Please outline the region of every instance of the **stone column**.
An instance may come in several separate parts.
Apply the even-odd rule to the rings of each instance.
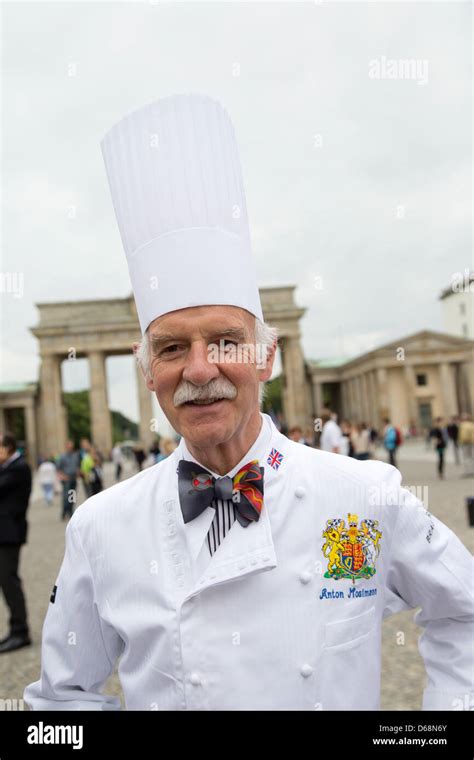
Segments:
[[[352,398],[353,401],[352,406],[352,411],[350,419],[352,422],[359,419],[360,415],[360,401],[358,391],[358,386],[357,377],[353,377],[351,380]]]
[[[368,385],[368,373],[364,372],[360,377],[361,388],[362,398],[362,411],[363,413],[360,421],[364,421],[366,425],[370,425],[370,419],[371,415],[370,410],[370,393]]]
[[[346,392],[347,402],[345,415],[347,419],[351,419],[353,415],[354,405],[352,378],[347,378],[346,383]]]
[[[347,380],[341,380],[340,386],[342,414],[342,418],[349,418],[349,404],[348,397]]]
[[[155,439],[157,434],[151,428],[153,416],[152,394],[148,389],[143,374],[138,364],[134,359],[136,368],[136,378],[139,409],[139,439],[147,449]]]
[[[107,388],[107,382],[105,364],[105,356],[103,352],[99,351],[93,351],[88,354],[90,377],[90,391],[89,395],[91,422],[91,434],[93,446],[96,446],[105,457],[109,456],[112,446],[112,429],[110,412],[108,407]]]
[[[304,359],[299,340],[299,336],[285,337],[284,348],[281,353],[283,366],[286,379],[286,404],[285,417],[288,427],[299,424],[302,428],[307,427],[311,413],[311,409],[308,396],[308,386],[306,378]]]
[[[371,370],[368,376],[369,397],[370,419],[370,425],[377,430],[380,425],[380,421],[378,413],[377,402],[377,397],[376,374],[374,370]]]
[[[474,413],[474,367],[473,363],[463,363],[459,365],[459,383],[460,413],[466,412],[472,414]]]
[[[323,406],[322,401],[322,391],[321,384],[317,378],[313,374],[313,409],[314,417],[319,417]]]
[[[416,398],[416,384],[415,369],[413,365],[405,364],[403,369],[404,373],[404,378],[408,410],[408,423],[412,422],[417,428],[419,423],[418,416],[418,408]]]
[[[388,397],[388,381],[387,370],[383,366],[376,369],[377,384],[378,412],[381,425],[384,417],[390,417],[390,411]]]
[[[364,397],[362,385],[362,375],[358,375],[354,378],[355,384],[357,403],[357,407],[356,414],[354,418],[351,422],[359,423],[366,417],[365,412]]]
[[[285,366],[286,358],[286,339],[283,337],[279,337],[279,343],[281,363],[282,370],[281,373],[281,389],[282,409],[283,419],[288,426],[289,413],[288,390],[288,380]]]
[[[39,416],[41,420],[41,429],[42,433],[40,454],[46,457],[64,452],[67,438],[67,416],[62,401],[61,375],[60,371],[61,359],[58,355],[43,355],[40,368]]]
[[[439,365],[443,413],[446,419],[459,413],[458,407],[456,389],[453,368],[446,362],[444,362]]]
[[[26,404],[24,408],[25,424],[25,433],[27,454],[28,462],[33,469],[36,469],[38,462],[37,438],[35,416],[33,401],[32,400]]]

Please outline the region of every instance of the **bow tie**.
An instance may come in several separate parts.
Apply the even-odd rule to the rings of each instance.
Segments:
[[[264,477],[264,468],[259,466],[258,460],[253,460],[242,467],[232,478],[228,476],[214,478],[210,473],[194,462],[180,460],[178,467],[178,486],[180,502],[185,524],[190,522],[203,512],[215,499],[232,500],[236,507],[237,513],[236,518],[243,527],[247,527],[251,521],[258,521],[263,505]]]

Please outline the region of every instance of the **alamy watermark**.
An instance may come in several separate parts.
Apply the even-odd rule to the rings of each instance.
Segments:
[[[391,59],[381,55],[380,57],[369,61],[368,77],[372,79],[385,80],[389,79],[396,80],[410,80],[415,81],[420,85],[426,85],[428,82],[428,60],[411,58],[409,59]]]
[[[17,298],[22,298],[24,293],[24,276],[23,272],[0,272],[0,293],[8,293]]]
[[[225,364],[237,363],[252,364],[256,364],[258,369],[264,369],[266,365],[268,346],[264,343],[241,343],[237,344],[229,343],[225,339],[221,338],[218,345],[217,343],[209,344],[208,349],[208,360],[210,363]]]

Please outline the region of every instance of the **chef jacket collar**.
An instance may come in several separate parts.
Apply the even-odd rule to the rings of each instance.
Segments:
[[[268,568],[276,566],[268,512],[265,502],[265,487],[276,473],[266,465],[266,461],[271,449],[272,438],[276,430],[269,415],[260,413],[262,422],[259,434],[250,448],[242,458],[226,475],[233,477],[243,465],[254,459],[258,459],[260,466],[265,468],[264,491],[264,505],[258,521],[253,522],[244,529],[236,519],[227,535],[210,560],[203,582],[208,573],[212,573],[216,566],[222,568],[231,564],[244,555],[251,555],[254,560],[264,554]],[[214,507],[207,507],[197,518],[185,524],[178,504],[180,519],[185,528],[189,551],[194,563],[202,547],[215,514]],[[177,464],[181,458],[195,462],[210,472],[215,477],[222,477],[201,464],[189,451],[183,438],[175,451]]]

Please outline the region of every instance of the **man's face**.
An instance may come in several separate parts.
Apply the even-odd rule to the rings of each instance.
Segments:
[[[289,438],[295,442],[299,442],[302,436],[302,432],[299,428],[291,431],[290,435],[289,433]]]
[[[13,452],[11,452],[9,448],[4,445],[3,442],[2,438],[0,436],[0,464],[2,464],[9,459]]]
[[[225,351],[237,351],[242,344],[255,346],[255,317],[245,310],[237,307],[212,305],[188,308],[171,312],[152,322],[149,328],[151,380],[147,381],[148,388],[155,391],[160,405],[173,428],[194,446],[207,448],[226,442],[244,428],[252,415],[258,412],[258,396],[259,382],[270,379],[274,356],[273,351],[264,369],[258,369],[255,361],[243,360],[226,361],[221,352],[217,362],[213,360],[208,347],[221,346],[224,340]]]

